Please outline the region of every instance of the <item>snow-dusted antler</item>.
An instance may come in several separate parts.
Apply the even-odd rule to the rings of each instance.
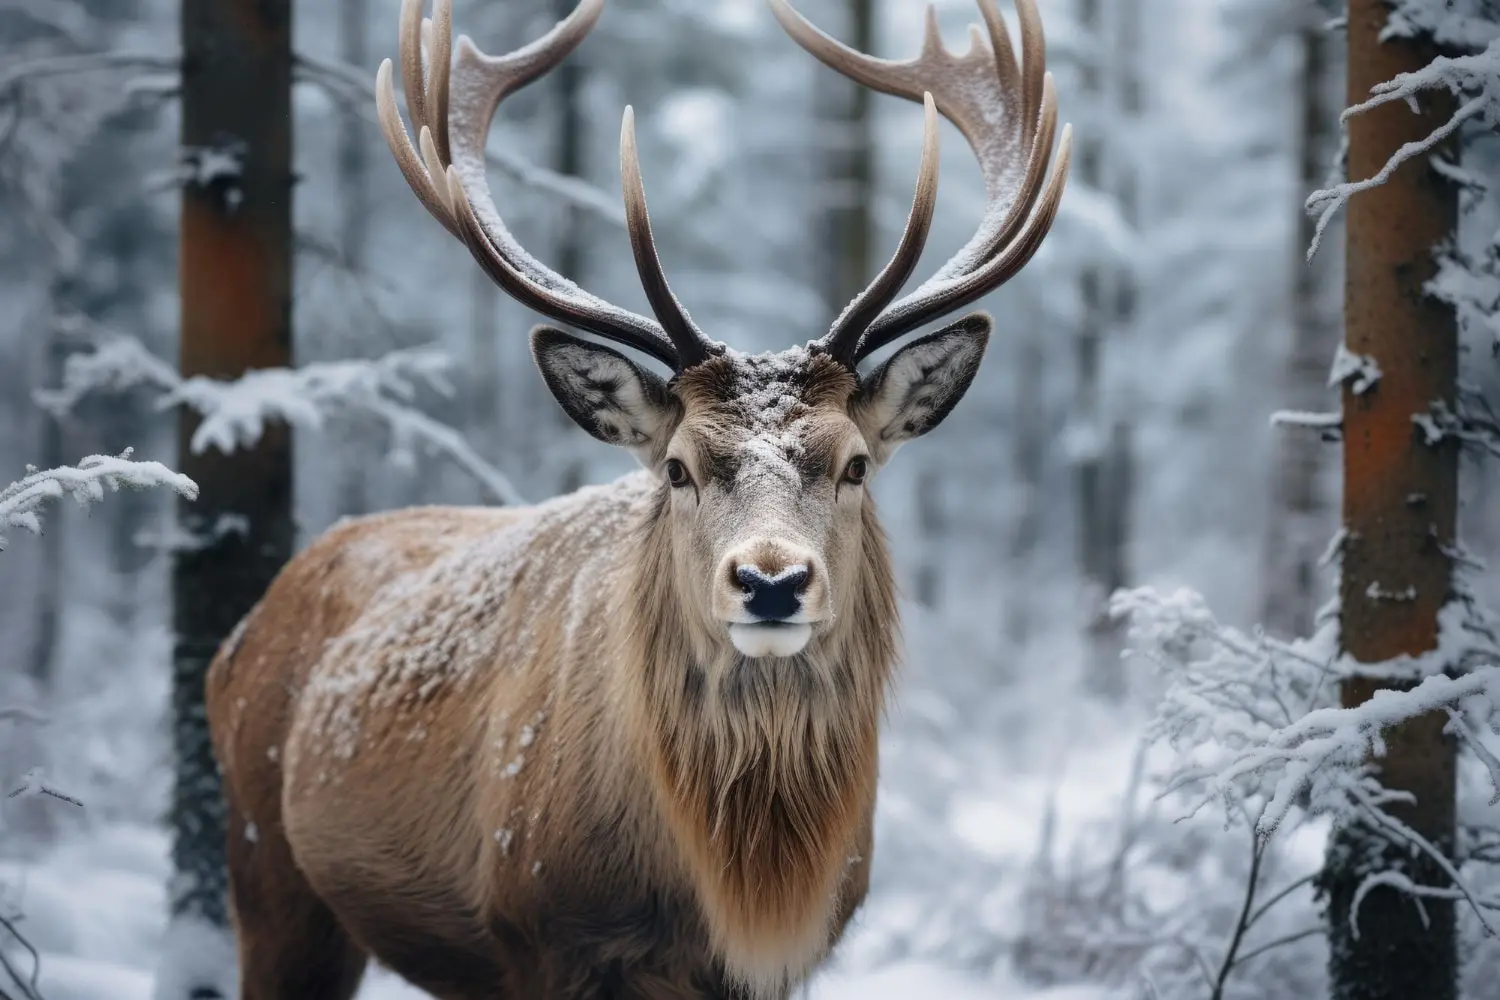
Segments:
[[[928,6],[926,34],[921,55],[906,61],[882,60],[857,51],[823,33],[783,0],[768,0],[774,15],[795,41],[830,67],[867,88],[931,104],[961,130],[979,160],[987,190],[987,207],[977,232],[963,248],[917,290],[890,304],[921,252],[935,197],[935,175],[927,183],[926,163],[905,236],[895,258],[869,288],[851,303],[819,345],[851,366],[904,333],[973,302],[1019,272],[1037,250],[1055,218],[1070,162],[1071,126],[1064,126],[1055,164],[1048,176],[1057,124],[1057,96],[1045,64],[1045,38],[1034,0],[1016,0],[1022,35],[1022,59],[1018,62],[1008,31],[993,0],[977,0],[986,28],[971,27],[971,49],[958,56],[943,46],[934,7]]]
[[[621,152],[628,228],[642,282],[659,323],[599,299],[537,261],[512,237],[492,199],[485,175],[485,145],[499,102],[556,67],[587,36],[603,10],[605,0],[582,0],[570,15],[539,40],[506,55],[490,56],[480,51],[466,36],[459,39],[456,66],[452,56],[451,0],[436,0],[432,19],[423,19],[424,0],[403,0],[399,52],[408,110],[419,139],[413,144],[396,107],[391,60],[383,61],[377,79],[377,103],[383,133],[409,185],[434,217],[466,245],[498,286],[527,306],[547,316],[648,353],[680,371],[724,351],[697,328],[667,287],[651,234],[634,142],[633,115],[626,109]]]

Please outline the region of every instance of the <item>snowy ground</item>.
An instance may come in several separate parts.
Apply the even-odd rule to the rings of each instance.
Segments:
[[[19,885],[26,915],[24,928],[42,953],[41,993],[48,1000],[151,1000],[153,957],[158,954],[164,923],[168,839],[162,829],[119,823],[71,836],[35,864],[0,864],[0,879]],[[904,960],[874,968],[857,969],[837,966],[822,975],[810,991],[807,1000],[878,1000],[921,997],[972,1000],[1098,1000],[1106,993],[1093,987],[1033,989],[1005,974],[984,980],[930,961]],[[425,995],[378,969],[359,994],[362,1000],[421,1000]]]

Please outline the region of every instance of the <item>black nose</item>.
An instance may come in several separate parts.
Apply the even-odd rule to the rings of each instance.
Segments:
[[[766,575],[758,566],[742,565],[735,570],[736,580],[748,596],[746,607],[750,614],[764,621],[782,621],[796,614],[801,605],[800,593],[809,579],[809,571],[804,566],[794,566],[783,570],[774,577]]]

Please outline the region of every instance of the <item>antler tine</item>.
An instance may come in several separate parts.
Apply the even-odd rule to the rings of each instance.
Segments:
[[[768,0],[774,15],[795,41],[836,71],[872,89],[916,101],[930,91],[940,112],[961,130],[978,159],[986,185],[987,207],[975,235],[930,279],[906,297],[882,310],[854,353],[856,360],[869,354],[877,340],[883,344],[927,321],[970,303],[1014,275],[1035,251],[1056,213],[1055,199],[1062,194],[1062,178],[1055,172],[1048,178],[1057,118],[1056,92],[1045,68],[1045,37],[1035,0],[1016,0],[1021,36],[1022,59],[1018,62],[1007,28],[993,0],[976,0],[985,26],[971,30],[972,45],[960,56],[943,46],[934,7],[928,6],[925,38],[919,56],[905,61],[886,60],[856,51],[822,32],[783,0]],[[1068,158],[1062,154],[1057,162],[1065,171]]]
[[[924,96],[924,141],[917,183],[912,206],[902,238],[892,259],[866,290],[850,302],[828,333],[817,345],[852,369],[860,339],[869,325],[892,300],[915,269],[929,235],[935,207],[939,174],[939,132],[936,105],[930,93]]]
[[[539,313],[648,353],[678,371],[722,349],[702,336],[668,294],[670,308],[663,310],[660,298],[648,286],[648,296],[659,311],[660,323],[600,300],[536,260],[513,238],[495,205],[487,184],[485,146],[499,103],[561,63],[586,37],[603,11],[605,0],[581,0],[571,14],[541,38],[515,51],[494,57],[481,52],[467,36],[459,38],[456,61],[453,56],[450,0],[435,0],[432,20],[422,19],[424,0],[403,0],[400,24],[400,60],[408,110],[418,137],[415,146],[396,107],[391,60],[383,61],[377,77],[377,105],[382,130],[405,179],[426,208],[452,235],[464,242],[476,260],[503,290]],[[696,341],[682,336],[684,329],[697,334]],[[425,40],[427,53],[425,74],[422,50]]]
[[[1055,220],[1065,188],[1072,155],[1072,126],[1063,128],[1056,159],[1034,213],[1027,218],[1020,234],[987,260],[973,269],[944,280],[933,279],[883,312],[867,329],[855,357],[860,360],[901,336],[933,320],[971,304],[1002,285],[1025,267],[1039,248]]]
[[[682,368],[690,367],[724,351],[723,346],[712,341],[695,325],[669,287],[657,251],[648,213],[636,142],[633,107],[627,106],[623,116],[621,136],[621,172],[628,231],[639,276],[652,309],[676,348]]]

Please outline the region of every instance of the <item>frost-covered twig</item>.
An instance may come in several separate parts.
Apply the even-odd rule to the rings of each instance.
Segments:
[[[195,454],[212,447],[226,453],[255,445],[268,422],[281,421],[306,430],[320,431],[331,418],[372,418],[387,428],[400,454],[416,445],[446,457],[473,476],[494,499],[507,505],[525,502],[506,476],[476,453],[457,431],[409,405],[422,387],[450,396],[453,390],[445,375],[450,362],[445,353],[429,348],[398,350],[376,359],[310,363],[297,369],[275,368],[254,370],[231,382],[195,376],[186,380],[133,338],[97,334],[94,352],[71,355],[65,363],[62,386],[36,393],[37,402],[55,414],[66,413],[92,392],[117,392],[141,385],[158,393],[157,408],[188,407],[203,417],[189,443]]]
[[[1468,122],[1477,120],[1492,130],[1500,123],[1500,39],[1491,35],[1484,51],[1459,57],[1439,57],[1421,70],[1403,74],[1374,88],[1369,99],[1345,110],[1343,120],[1395,101],[1402,101],[1414,107],[1422,91],[1446,91],[1464,100],[1449,119],[1423,139],[1403,145],[1373,177],[1339,184],[1313,192],[1306,201],[1307,210],[1318,215],[1314,237],[1307,251],[1309,260],[1317,253],[1324,231],[1335,214],[1355,195],[1383,184],[1404,164],[1431,151],[1454,135]],[[1400,12],[1392,17],[1392,25],[1400,25]],[[1439,170],[1452,174],[1443,164]],[[1398,26],[1393,33],[1403,33]]]
[[[84,802],[63,792],[48,782],[40,768],[33,768],[25,773],[21,780],[21,785],[7,794],[7,799],[19,799],[46,796],[81,807]]]
[[[1272,413],[1270,420],[1272,427],[1287,427],[1317,431],[1326,439],[1336,441],[1342,438],[1342,414],[1335,412],[1318,412],[1282,410]]]
[[[1343,183],[1332,188],[1315,191],[1306,199],[1306,210],[1318,216],[1313,239],[1307,250],[1307,258],[1311,261],[1320,247],[1322,236],[1334,216],[1356,195],[1385,184],[1402,165],[1419,156],[1429,152],[1453,136],[1468,121],[1484,112],[1491,101],[1487,96],[1479,96],[1467,102],[1445,123],[1434,130],[1424,139],[1404,144],[1373,177]],[[1375,97],[1370,101],[1346,110],[1345,117],[1364,111],[1387,100]]]
[[[83,459],[77,467],[61,467],[42,472],[28,466],[26,477],[0,491],[0,528],[16,527],[40,534],[41,524],[38,512],[45,503],[70,496],[84,508],[102,500],[106,489],[169,487],[188,499],[196,499],[198,488],[192,480],[155,462],[136,462],[131,460],[132,450],[128,449],[118,457],[95,455]],[[4,549],[5,539],[0,534],[0,549]]]
[[[1486,407],[1476,412],[1457,413],[1442,400],[1432,402],[1427,412],[1412,415],[1412,421],[1422,431],[1424,444],[1430,447],[1436,445],[1446,438],[1458,441],[1462,445],[1480,450],[1492,456],[1500,457],[1500,425]]]

